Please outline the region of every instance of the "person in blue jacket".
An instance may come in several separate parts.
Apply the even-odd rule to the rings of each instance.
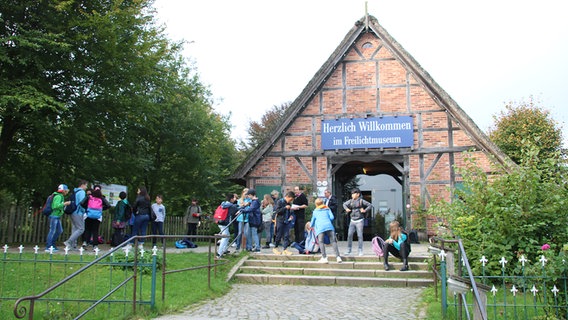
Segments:
[[[322,199],[319,198],[315,200],[316,209],[312,212],[311,226],[315,231],[318,238],[318,242],[324,245],[320,245],[320,249],[322,253],[322,258],[318,261],[321,263],[328,263],[328,261],[324,242],[324,238],[326,235],[328,236],[336,254],[336,260],[339,264],[342,262],[336,240],[335,235],[335,231],[334,227],[332,223],[334,216],[331,210],[325,205]]]
[[[407,239],[407,235],[403,233],[399,222],[395,220],[390,223],[389,227],[390,233],[390,237],[386,240],[383,248],[384,256],[384,267],[385,271],[389,271],[388,258],[389,253],[393,254],[395,257],[400,258],[403,262],[403,266],[399,271],[405,271],[409,270],[408,264],[409,246]]]

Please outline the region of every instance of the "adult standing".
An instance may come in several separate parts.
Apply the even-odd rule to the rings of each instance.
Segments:
[[[308,199],[302,191],[299,186],[295,186],[294,191],[295,197],[293,201],[293,205],[291,209],[294,211],[295,215],[294,231],[295,237],[294,241],[299,243],[304,240],[304,231],[303,229],[305,225],[305,210],[308,206]]]
[[[53,252],[57,252],[56,242],[63,230],[61,220],[62,215],[63,217],[63,210],[65,206],[70,204],[70,201],[64,201],[64,196],[68,194],[69,190],[67,185],[63,184],[60,184],[56,192],[54,192],[51,204],[52,211],[49,217],[49,232],[47,236],[45,252],[50,252],[50,248],[52,247]]]
[[[155,221],[152,221],[152,233],[155,235],[164,235],[163,226],[165,220],[166,210],[165,206],[163,204],[163,197],[159,193],[156,197],[155,202],[151,207],[152,211],[155,213],[156,217]],[[152,237],[152,247],[156,246],[157,237]],[[162,240],[161,241],[163,244]]]
[[[187,226],[187,236],[193,236],[197,235],[197,231],[198,225],[200,221],[201,212],[202,212],[201,208],[198,204],[198,200],[195,198],[193,198],[190,206],[186,210],[184,217],[184,221]],[[195,239],[190,239],[191,241],[195,241]]]
[[[132,207],[135,218],[133,232],[133,236],[146,236],[147,232],[147,227],[150,220],[150,214],[151,206],[150,197],[148,194],[147,190],[144,186],[138,187],[137,197]],[[143,238],[139,240],[139,246],[138,248],[142,250],[145,239]]]
[[[324,195],[323,204],[328,207],[332,214],[333,214],[334,218],[333,222],[335,230],[339,230],[340,219],[339,219],[337,215],[338,203],[336,196],[332,194],[331,190],[330,189],[326,189],[324,193]]]
[[[372,208],[372,204],[365,200],[361,198],[361,194],[360,189],[356,188],[351,191],[351,199],[343,203],[343,207],[348,214],[350,214],[350,219],[348,233],[348,246],[347,250],[345,254],[347,255],[351,254],[353,236],[356,230],[358,239],[358,255],[361,256],[363,255],[363,232],[364,224],[365,212],[371,208]]]
[[[75,203],[77,204],[76,209],[70,216],[72,227],[71,234],[68,240],[64,241],[64,245],[68,248],[75,250],[77,249],[77,240],[81,237],[84,232],[85,228],[84,218],[85,208],[79,205],[83,200],[86,196],[87,182],[86,180],[80,179],[77,184],[77,186],[74,190],[73,196],[75,199]]]

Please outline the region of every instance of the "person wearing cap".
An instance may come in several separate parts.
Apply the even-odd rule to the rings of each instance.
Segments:
[[[365,212],[371,208],[372,208],[372,204],[365,200],[360,197],[361,193],[359,189],[356,188],[351,191],[351,199],[343,203],[343,208],[345,209],[346,213],[350,215],[350,219],[347,238],[348,242],[348,247],[345,255],[350,255],[352,250],[352,242],[355,231],[357,232],[358,240],[358,255],[361,256],[363,255],[363,232],[364,224]]]
[[[65,206],[70,204],[70,201],[64,201],[64,196],[68,194],[69,190],[67,185],[61,183],[58,187],[57,191],[53,193],[53,197],[51,205],[52,211],[49,217],[49,231],[47,237],[46,243],[46,247],[45,251],[50,253],[50,247],[53,252],[57,252],[56,241],[63,231],[61,220],[61,218],[63,215]]]

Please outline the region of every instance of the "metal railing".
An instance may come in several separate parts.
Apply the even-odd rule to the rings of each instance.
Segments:
[[[493,274],[489,275],[487,264],[491,262],[484,256],[474,260],[476,270],[480,270],[481,275],[473,274],[470,262],[465,253],[465,249],[460,239],[449,239],[433,238],[431,242],[430,251],[434,257],[434,263],[432,267],[435,277],[435,282],[439,281],[441,289],[441,308],[444,319],[454,318],[481,319],[568,319],[568,282],[566,261],[561,261],[562,267],[547,265],[548,259],[543,255],[532,265],[523,255],[517,258],[519,265],[509,265],[506,256],[500,257],[500,261],[492,261],[494,267],[497,263],[501,269],[499,274],[493,269]],[[436,297],[438,297],[437,286],[436,287]]]
[[[211,288],[211,272],[217,273],[217,267],[228,262],[212,258],[218,240],[225,236],[149,235],[133,237],[111,250],[100,255],[96,250],[94,260],[88,262],[81,249],[78,255],[69,255],[67,249],[62,260],[56,259],[62,255],[56,255],[50,252],[47,260],[39,252],[39,246],[35,247],[32,257],[24,252],[24,246],[19,246],[19,253],[8,253],[8,246],[4,246],[4,256],[2,262],[2,284],[0,284],[0,304],[4,301],[15,300],[13,314],[18,318],[33,319],[37,303],[45,300],[48,309],[61,308],[58,312],[75,319],[81,318],[103,303],[109,305],[109,313],[112,304],[131,305],[131,310],[134,315],[139,305],[155,306],[157,289],[156,283],[161,275],[161,299],[165,301],[167,284],[166,277],[171,274],[207,268],[208,287]],[[208,257],[207,264],[177,269],[168,269],[166,245],[166,240],[172,238],[206,239],[208,243]],[[44,283],[36,284],[39,280],[46,283],[47,288],[39,293],[17,298],[7,295],[9,289],[18,293],[17,283],[24,281],[32,284],[32,291]],[[161,249],[154,247],[151,251],[137,250],[139,241],[155,237],[163,244]],[[75,272],[67,274],[67,270],[78,268]],[[44,278],[37,279],[35,274],[42,274]],[[99,284],[108,281],[108,287]],[[91,289],[95,298],[89,297]],[[69,292],[70,288],[75,288],[73,292]],[[149,284],[150,288],[143,287]],[[17,272],[23,271],[24,275]],[[161,256],[157,253],[161,251]]]

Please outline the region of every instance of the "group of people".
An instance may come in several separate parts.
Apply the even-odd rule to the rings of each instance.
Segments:
[[[288,248],[292,245],[302,252],[310,250],[305,250],[306,237],[312,231],[316,236],[322,256],[319,262],[328,263],[325,243],[329,243],[335,252],[337,262],[342,262],[336,236],[338,202],[329,189],[324,192],[325,197],[316,199],[311,221],[305,222],[305,210],[308,206],[308,199],[298,186],[292,191],[287,192],[283,198],[278,198],[278,191],[274,191],[270,194],[265,194],[260,202],[254,189],[245,188],[240,197],[233,193],[227,194],[221,206],[229,209],[229,215],[237,221],[235,245],[237,250],[243,247],[249,251],[256,252],[260,251],[260,240],[263,229],[266,235],[266,244],[261,248],[268,248],[273,247],[273,254],[291,255],[292,253]],[[349,217],[346,255],[352,255],[353,236],[357,232],[358,244],[358,255],[363,256],[363,233],[365,213],[372,209],[372,204],[361,197],[361,191],[356,188],[351,191],[351,198],[343,203],[343,208]],[[408,270],[407,258],[409,253],[406,244],[406,236],[398,222],[394,221],[390,226],[390,236],[384,243],[383,252],[385,252],[385,270],[389,271],[388,258],[389,253],[402,259],[403,263],[402,271]],[[221,233],[227,236],[221,240],[216,256],[221,256],[228,252],[230,231],[229,220],[220,223]],[[290,242],[290,234],[293,229],[294,243]]]
[[[61,183],[53,194],[53,199],[51,203],[51,213],[49,217],[49,230],[46,243],[46,252],[55,252],[59,250],[56,244],[59,237],[63,231],[62,222],[65,207],[75,203],[77,208],[69,215],[72,227],[70,237],[62,243],[70,250],[78,250],[78,243],[82,242],[81,246],[85,249],[90,245],[94,251],[98,251],[99,237],[99,228],[103,218],[103,213],[112,206],[103,194],[101,185],[95,184],[92,188],[88,188],[88,181],[80,179],[69,200],[64,200],[70,191],[67,185]],[[131,206],[128,201],[126,192],[120,192],[119,196],[120,200],[116,204],[112,220],[112,224],[115,234],[126,235],[126,227],[130,228],[131,235],[146,236],[148,224],[152,222],[152,232],[156,235],[163,235],[163,225],[166,213],[162,195],[157,195],[152,205],[146,187],[140,187],[137,191],[136,201]],[[144,239],[140,239],[139,248],[143,249]],[[150,222],[151,210],[155,215],[155,219]],[[156,238],[153,238],[153,245],[156,245]]]

